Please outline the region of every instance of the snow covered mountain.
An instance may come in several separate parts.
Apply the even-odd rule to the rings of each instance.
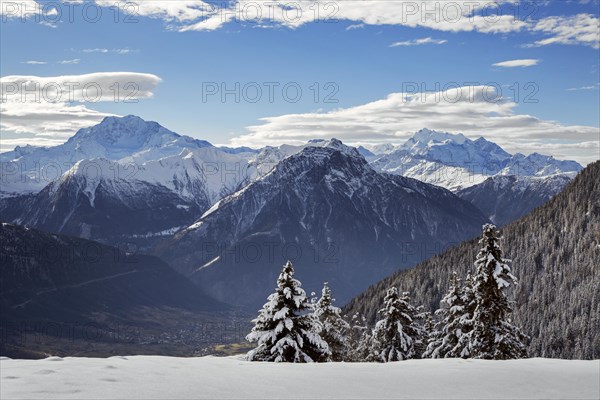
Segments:
[[[0,154],[2,181],[1,197],[37,192],[72,168],[78,161],[100,158],[119,162],[121,164],[132,164],[139,165],[149,161],[180,155],[185,152],[204,149],[206,154],[212,155],[207,161],[199,157],[198,162],[219,162],[217,155],[229,155],[229,159],[236,157],[236,162],[245,160],[251,152],[246,148],[236,149],[219,149],[208,142],[177,134],[163,127],[155,122],[147,121],[132,115],[124,117],[107,117],[100,124],[80,130],[64,144],[52,147],[17,146],[13,151]]]
[[[376,170],[410,177],[455,191],[481,183],[490,177],[501,175],[514,175],[518,177],[542,177],[559,174],[567,174],[572,177],[583,167],[574,161],[562,161],[535,153],[528,156],[519,153],[512,155],[503,150],[500,146],[481,137],[473,141],[460,134],[453,134],[425,129],[422,129],[400,147],[374,159],[370,162]]]
[[[238,189],[256,176],[256,170],[248,164],[247,158],[255,154],[244,149],[224,151],[205,142],[178,135],[153,122],[146,122],[137,117],[130,116],[122,118],[107,118],[94,127],[83,129],[61,146],[49,148],[18,148],[12,152],[3,154],[3,172],[8,172],[10,167],[45,166],[41,169],[26,171],[25,175],[32,179],[21,181],[19,173],[3,177],[14,192],[0,197],[0,210],[5,220],[57,233],[67,234],[113,244],[129,239],[147,247],[151,238],[170,234],[194,221],[215,202]],[[67,170],[48,182],[34,175],[52,167],[56,173],[66,166]]]
[[[470,202],[480,209],[490,220],[499,226],[501,226],[516,220],[527,214],[537,207],[545,203],[560,192],[573,179],[568,175],[552,175],[544,177],[528,176],[498,175],[487,179],[482,183],[457,191],[458,196]]]
[[[214,205],[197,221],[160,246],[158,253],[194,280],[212,295],[231,304],[255,307],[263,303],[284,261],[294,259],[296,269],[302,272],[304,287],[318,289],[324,281],[329,281],[339,302],[346,300],[380,278],[400,268],[410,266],[461,240],[476,235],[487,220],[475,207],[445,189],[403,177],[376,172],[357,151],[334,139],[317,146],[308,146],[280,161],[269,173]]]

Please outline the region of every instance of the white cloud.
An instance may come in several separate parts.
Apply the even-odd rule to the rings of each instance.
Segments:
[[[365,24],[361,23],[357,24],[352,24],[346,27],[345,30],[350,30],[361,29],[365,27]]]
[[[0,78],[2,93],[4,102],[15,103],[45,102],[49,103],[74,102],[122,101],[126,99],[133,100],[152,97],[153,91],[161,80],[157,75],[133,72],[102,72],[80,75],[73,75],[50,77],[28,76],[8,76]],[[116,87],[122,88],[117,92]],[[129,84],[131,88],[126,88]]]
[[[38,3],[32,0],[21,0],[17,1],[11,0],[0,0],[0,14],[3,18],[19,18],[24,19],[33,16],[37,16],[42,15],[43,11],[43,7]]]
[[[135,15],[160,18],[175,24],[175,29],[182,31],[208,31],[218,29],[230,22],[254,23],[261,27],[268,27],[273,25],[294,28],[317,21],[333,23],[340,21],[352,21],[357,23],[346,29],[353,29],[368,25],[398,25],[412,27],[424,27],[447,32],[476,31],[491,33],[502,33],[518,31],[525,27],[526,23],[510,15],[495,12],[495,6],[504,3],[514,3],[519,0],[474,1],[464,0],[440,0],[433,2],[423,2],[411,0],[356,0],[339,2],[324,0],[296,0],[292,2],[280,2],[268,0],[234,0],[230,2],[210,3],[198,0],[187,1],[157,1],[139,2]],[[126,4],[125,0],[95,0],[100,5],[109,6]],[[485,16],[481,13],[486,9]]]
[[[531,44],[525,45],[525,47],[537,47],[555,44],[563,44],[572,45],[576,44],[589,46],[595,49],[600,49],[600,19],[590,14],[580,14],[567,17],[557,16],[547,17],[538,21],[531,29],[534,32],[541,32],[551,37],[539,40]]]
[[[78,64],[80,63],[80,59],[72,59],[68,60],[62,60],[57,63],[60,64],[64,64],[69,65],[74,64]]]
[[[600,83],[595,83],[597,84],[585,86],[572,88],[566,89],[568,91],[579,91],[596,90],[600,89]]]
[[[311,139],[336,137],[348,143],[401,143],[422,127],[438,130],[463,133],[474,138],[482,136],[499,144],[512,152],[523,152],[534,151],[543,144],[548,153],[557,156],[567,156],[585,164],[597,159],[599,127],[564,125],[556,121],[543,120],[530,115],[517,113],[517,104],[510,100],[499,97],[498,89],[490,86],[466,86],[433,93],[392,93],[384,99],[359,106],[320,113],[293,114],[262,118],[261,124],[247,127],[248,132],[231,140],[230,145],[242,145],[255,146],[288,143],[304,143]]]
[[[335,23],[341,21],[351,21],[355,23],[346,27],[346,30],[357,29],[369,25],[394,25],[410,27],[421,27],[446,32],[464,32],[475,31],[485,33],[505,33],[523,31],[531,31],[549,36],[526,46],[531,47],[555,43],[566,44],[580,44],[599,48],[599,28],[598,17],[588,14],[581,14],[574,16],[554,16],[544,18],[538,21],[517,19],[511,12],[501,11],[498,6],[508,3],[517,8],[520,0],[488,0],[480,1],[458,0],[419,1],[409,0],[359,0],[334,2],[326,0],[297,0],[293,2],[280,2],[268,0],[233,0],[228,3],[221,3],[221,7],[198,0],[169,3],[162,1],[144,2],[137,11],[138,15],[162,18],[175,24],[172,28],[181,31],[210,31],[218,29],[229,23],[254,23],[258,27],[280,26],[294,28],[313,22]],[[114,4],[113,0],[95,0],[102,4]]]
[[[89,48],[87,49],[83,49],[82,52],[85,53],[108,53],[109,50],[105,48]]]
[[[415,39],[406,41],[395,42],[390,45],[390,47],[411,46],[416,46],[428,44],[434,44],[439,45],[447,43],[447,40],[439,39],[434,39],[430,37],[426,37],[426,38]]]
[[[32,61],[27,61],[21,62],[22,64],[35,65],[42,65],[49,64],[45,61],[40,61],[30,60]]]
[[[132,102],[151,97],[160,80],[157,75],[131,72],[105,72],[80,75],[50,77],[28,76],[8,76],[0,78],[2,94],[0,129],[4,132],[39,135],[46,138],[65,139],[82,127],[93,125],[109,114],[88,108],[97,102],[109,101]]]
[[[110,114],[99,112],[89,108],[82,104],[76,105],[69,105],[65,103],[24,103],[19,104],[11,103],[1,103],[0,108],[2,116],[0,128],[4,132],[29,135],[34,134],[34,140],[13,138],[10,143],[3,137],[3,148],[11,143],[18,144],[39,144],[38,139],[56,144],[63,142],[81,128],[94,125]]]
[[[539,59],[518,59],[514,60],[510,60],[496,63],[491,66],[507,68],[524,67],[528,67],[538,65],[540,61]]]
[[[62,144],[66,140],[53,137],[46,137],[38,135],[35,136],[31,135],[27,136],[19,135],[23,137],[13,138],[6,138],[7,134],[3,134],[2,140],[0,143],[0,152],[4,152],[13,150],[17,146],[24,146],[28,145],[41,146],[45,146],[49,147],[58,145]]]
[[[37,2],[33,0],[0,0],[0,14],[3,23],[9,20],[18,20],[25,21],[29,19],[33,19],[40,24],[52,28],[56,28],[57,27],[56,23],[60,16],[58,8],[61,6],[59,2],[47,3]]]
[[[138,16],[143,16],[163,19],[167,21],[188,22],[207,16],[216,9],[212,5],[206,2],[198,0],[177,0],[173,1],[165,0],[159,0],[132,2],[128,0],[94,0],[98,5],[108,7],[115,7],[124,12],[130,11],[134,14],[134,18]]]
[[[128,54],[133,52],[137,52],[140,50],[134,50],[127,48],[122,48],[120,49],[115,49],[111,50],[115,53],[120,54]]]
[[[410,27],[420,27],[445,32],[460,32],[505,33],[527,31],[547,36],[524,47],[534,47],[552,44],[577,44],[600,48],[599,18],[591,14],[580,14],[572,16],[550,16],[537,21],[531,19],[521,20],[510,10],[516,10],[521,0],[485,0],[481,1],[459,0],[418,1],[412,0],[358,0],[344,1],[314,0],[296,0],[292,2],[284,2],[268,0],[232,0],[219,2],[196,0],[165,0],[133,2],[126,0],[94,0],[99,6],[116,8],[125,13],[130,13],[132,18],[145,17],[162,19],[168,22],[170,29],[181,31],[212,31],[234,22],[251,24],[263,28],[278,26],[294,28],[313,22],[335,23],[341,21],[355,22],[344,29],[349,30],[369,25],[392,25]],[[39,15],[41,7],[34,0],[25,0],[18,2],[0,0],[3,5],[3,12],[9,18],[25,18],[32,15]],[[50,7],[47,16],[56,15],[56,10]],[[55,27],[51,18],[41,18],[46,22]],[[509,11],[499,8],[505,4],[510,4]],[[20,10],[15,10],[13,4],[17,4]],[[90,49],[108,52],[108,49]]]
[[[42,25],[49,27],[54,29],[58,27],[59,26],[55,23],[49,21],[43,20],[42,19],[39,23]]]
[[[111,49],[103,48],[88,48],[80,50],[80,52],[85,53],[104,53],[102,54],[110,53],[114,53],[123,55],[124,54],[139,52],[140,51],[136,49],[124,48]],[[70,50],[74,51],[78,51],[79,50],[73,49]]]

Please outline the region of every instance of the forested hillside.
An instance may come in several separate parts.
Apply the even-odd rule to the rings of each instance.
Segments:
[[[531,338],[528,356],[595,359],[600,357],[600,161],[596,161],[585,169],[559,194],[547,204],[534,210],[531,214],[507,226],[502,229],[504,254],[513,260],[513,271],[520,282],[510,295],[514,302],[514,320]],[[363,313],[371,322],[375,319],[376,311],[381,308],[382,301],[388,287],[397,286],[403,291],[409,291],[415,304],[422,304],[433,311],[439,307],[439,301],[448,288],[451,272],[455,270],[462,276],[474,269],[473,264],[479,247],[476,240],[470,240],[422,263],[413,269],[399,272],[383,280],[352,300],[345,308],[345,314]]]

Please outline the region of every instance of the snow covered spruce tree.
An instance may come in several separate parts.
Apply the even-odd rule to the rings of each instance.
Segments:
[[[451,276],[449,291],[440,302],[441,307],[435,313],[439,319],[431,335],[429,344],[423,356],[425,358],[453,358],[462,357],[467,355],[462,351],[468,346],[468,342],[463,338],[463,334],[468,333],[464,326],[471,321],[472,316],[468,315],[468,311],[465,303],[468,301],[461,280],[454,271]]]
[[[473,329],[475,309],[477,305],[474,290],[474,283],[472,273],[467,273],[462,290],[462,300],[461,302],[464,308],[464,311],[459,321],[462,333],[458,340],[457,351],[458,356],[465,358],[470,358],[471,356],[470,342],[471,338],[471,333]]]
[[[329,361],[341,361],[345,360],[349,345],[348,334],[351,326],[342,318],[340,308],[334,306],[330,288],[327,282],[325,282],[322,290],[322,294],[320,298],[316,303],[314,307],[314,315],[320,322],[322,326],[322,330],[320,334],[323,340],[328,344],[330,352]]]
[[[299,281],[293,278],[294,273],[293,264],[289,260],[284,266],[282,271],[278,278],[276,291],[268,297],[268,301],[260,311],[258,317],[252,321],[255,325],[245,339],[252,343],[257,341],[257,347],[248,353],[247,359],[251,361],[292,362],[296,363],[311,362],[326,362],[330,354],[329,347],[320,335],[322,329],[321,324],[312,312],[312,307]]]
[[[371,356],[371,346],[372,342],[371,329],[368,324],[365,317],[357,313],[353,315],[351,322],[351,328],[348,335],[349,347],[345,361],[357,362],[374,361]]]
[[[420,305],[417,309],[417,316],[418,325],[421,330],[419,339],[415,346],[416,358],[423,358],[426,351],[429,345],[434,337],[435,326],[435,322],[432,313],[428,311],[424,311],[424,307]]]
[[[476,271],[473,281],[473,289],[476,306],[473,317],[473,329],[469,334],[470,357],[485,359],[510,359],[526,357],[526,350],[524,342],[527,338],[518,327],[512,325],[509,315],[512,310],[505,291],[511,283],[516,284],[518,279],[512,274],[507,259],[502,258],[502,251],[499,245],[499,234],[495,226],[487,223],[483,228],[483,235],[479,242],[482,246],[475,263]]]
[[[398,361],[415,358],[421,355],[417,351],[420,341],[423,340],[424,333],[422,328],[417,321],[417,310],[410,303],[410,298],[406,292],[400,297],[396,287],[390,287],[384,299],[384,308],[378,311],[382,315],[382,319],[377,322],[373,331],[372,338],[372,352],[375,356],[375,361],[386,362]]]

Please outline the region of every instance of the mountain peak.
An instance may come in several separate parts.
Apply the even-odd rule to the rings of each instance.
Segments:
[[[356,148],[351,146],[345,145],[342,141],[338,140],[340,139],[332,138],[324,144],[324,147],[335,149],[352,156],[360,156],[360,154]]]
[[[126,136],[139,136],[148,138],[155,135],[166,135],[174,139],[181,136],[163,127],[155,121],[147,121],[135,115],[128,115],[123,117],[115,116],[106,117],[98,124],[88,128],[84,128],[78,131],[73,138],[78,138],[117,139]]]
[[[162,147],[184,137],[165,128],[156,122],[148,121],[133,115],[129,115],[124,117],[112,116],[104,118],[99,124],[86,128],[81,129],[67,141],[67,145],[74,146],[76,150],[81,150],[85,154],[91,154],[111,159],[119,159],[133,154],[142,150],[152,149]]]
[[[144,120],[141,117],[131,114],[122,117],[118,116],[108,116],[104,118],[103,119],[100,123],[100,125],[104,124],[119,123],[144,123],[148,122]]]
[[[411,144],[421,143],[426,145],[431,142],[444,142],[449,140],[458,144],[462,144],[470,140],[462,134],[454,134],[446,132],[431,130],[427,128],[423,128],[414,134],[408,142],[412,142]]]

